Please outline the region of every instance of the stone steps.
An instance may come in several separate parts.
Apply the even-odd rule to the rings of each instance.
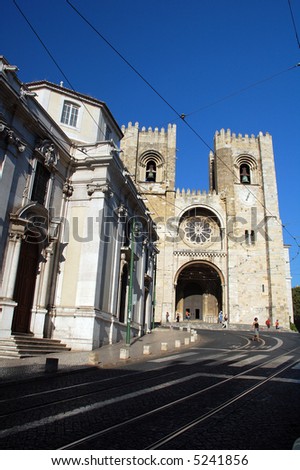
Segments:
[[[70,351],[71,348],[69,348],[59,340],[56,340],[44,338],[36,338],[30,335],[13,335],[7,339],[0,339],[0,358],[18,358],[33,357],[52,353],[56,353],[61,352]]]

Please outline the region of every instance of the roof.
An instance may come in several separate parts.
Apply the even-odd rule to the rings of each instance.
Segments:
[[[46,88],[56,91],[61,94],[63,94],[70,97],[70,96],[77,100],[84,101],[99,107],[104,108],[105,111],[109,116],[118,130],[121,136],[124,136],[118,124],[105,102],[99,100],[88,95],[80,93],[72,89],[66,88],[61,85],[58,85],[54,83],[50,82],[46,80],[37,81],[26,83],[26,87],[32,90],[36,90]]]

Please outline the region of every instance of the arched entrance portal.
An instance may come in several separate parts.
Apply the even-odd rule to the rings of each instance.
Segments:
[[[30,331],[31,311],[33,303],[34,294],[39,257],[40,252],[39,245],[36,240],[36,234],[27,231],[26,235],[22,241],[17,274],[14,293],[14,299],[17,303],[14,314],[12,326],[12,333],[29,333]]]
[[[218,322],[218,313],[222,308],[222,284],[219,272],[213,265],[207,262],[191,262],[182,269],[178,275],[176,291],[176,310],[185,318],[185,313],[187,310],[190,314],[190,319],[195,320],[213,323]]]

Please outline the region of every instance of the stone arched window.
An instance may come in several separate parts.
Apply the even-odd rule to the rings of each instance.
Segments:
[[[252,156],[248,155],[240,155],[235,162],[237,181],[242,184],[257,184],[257,162]]]
[[[150,160],[147,162],[146,169],[146,181],[149,182],[155,182],[156,180],[156,164],[154,160]]]
[[[147,151],[140,156],[139,163],[139,181],[141,182],[152,183],[156,182],[161,183],[164,179],[164,160],[162,156],[159,152],[153,151]]]
[[[240,182],[244,184],[251,184],[251,179],[250,168],[248,164],[242,163],[240,166]]]

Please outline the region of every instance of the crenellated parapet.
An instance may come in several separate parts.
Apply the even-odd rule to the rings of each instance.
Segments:
[[[180,198],[187,199],[191,197],[196,198],[200,200],[208,200],[211,202],[213,199],[218,200],[220,199],[219,195],[217,194],[215,190],[211,191],[202,190],[198,189],[199,190],[191,189],[181,189],[177,188],[176,193],[176,198]]]
[[[226,129],[221,129],[220,131],[216,131],[214,138],[215,138],[215,147],[217,148],[229,146],[235,146],[239,147],[243,146],[251,149],[251,147],[256,148],[259,143],[263,141],[267,143],[272,142],[272,136],[268,133],[263,134],[262,132],[259,132],[258,136],[245,134],[244,135],[240,134],[232,133],[230,129],[224,130]]]
[[[150,125],[147,129],[144,125],[140,130],[140,132],[144,132],[150,134],[151,136],[151,133],[156,135],[158,133],[163,135],[166,133],[166,129],[162,127],[160,130],[157,126],[153,129]],[[129,122],[127,127],[127,129],[125,125],[122,125],[121,129],[123,133],[127,130],[126,129],[130,130],[134,127],[135,129],[139,129],[139,124],[137,121],[133,126],[132,122]],[[172,132],[173,130],[176,134],[176,124],[168,124],[167,132]]]

